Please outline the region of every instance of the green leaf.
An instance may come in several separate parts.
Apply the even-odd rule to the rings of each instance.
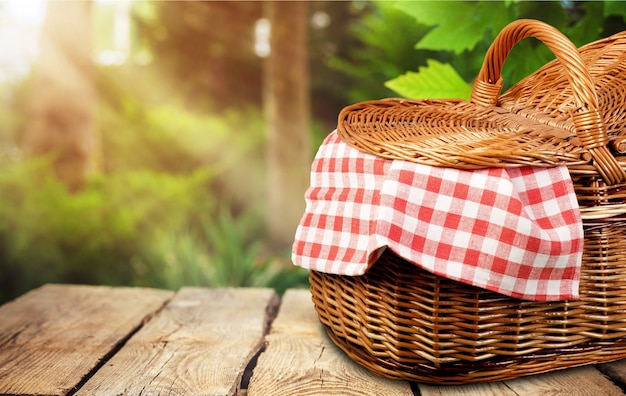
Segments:
[[[416,48],[420,49],[447,50],[459,54],[466,50],[472,50],[484,37],[486,32],[490,30],[496,32],[512,20],[506,3],[500,2],[470,2],[448,1],[444,2],[428,1],[420,1],[416,2],[398,2],[396,7],[415,18],[419,23],[435,27],[418,42]]]
[[[435,60],[430,59],[426,61],[428,66],[419,68],[418,72],[408,72],[396,78],[386,82],[386,86],[402,96],[413,99],[440,98],[457,98],[468,99],[471,91],[471,85],[464,81],[450,64],[443,64]]]
[[[626,8],[623,1],[604,1],[604,16],[605,18],[612,15],[616,15],[624,17],[626,20]]]

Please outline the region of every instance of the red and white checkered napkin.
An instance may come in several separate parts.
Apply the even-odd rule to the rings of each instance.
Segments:
[[[384,159],[360,151],[346,144],[333,131],[322,145],[312,165],[311,184],[306,194],[306,210],[297,229],[292,255],[295,265],[322,272],[344,275],[361,275],[377,260],[384,249],[388,248],[401,257],[435,274],[514,297],[542,301],[577,298],[584,237],[577,200],[567,167],[539,168],[533,167],[462,170],[427,166],[405,161]]]

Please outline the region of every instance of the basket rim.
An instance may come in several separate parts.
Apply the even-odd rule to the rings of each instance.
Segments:
[[[413,99],[391,98],[365,101],[344,107],[338,116],[337,133],[345,142],[360,150],[389,159],[400,159],[429,165],[468,169],[491,167],[516,167],[526,165],[548,167],[566,165],[574,170],[590,165],[610,186],[626,180],[626,171],[609,149],[619,153],[624,140],[622,136],[608,136],[603,113],[597,108],[599,85],[595,83],[592,74],[607,72],[598,70],[594,63],[599,61],[598,52],[603,43],[612,44],[620,40],[619,50],[610,50],[610,56],[626,60],[626,53],[621,45],[626,43],[625,31],[576,49],[566,37],[552,27],[542,22],[531,20],[519,20],[510,24],[499,34],[488,52],[480,74],[475,82],[471,100],[455,99]],[[499,71],[488,73],[493,67],[501,67],[511,47],[524,37],[537,37],[549,46],[558,57],[512,87],[501,96],[509,99],[524,89],[533,75],[550,72],[569,82],[567,86],[547,87],[553,91],[549,95],[567,95],[575,99],[562,110],[568,119],[557,119],[531,107],[520,110],[501,107],[499,101],[502,82]],[[607,60],[602,58],[601,64],[606,66]]]

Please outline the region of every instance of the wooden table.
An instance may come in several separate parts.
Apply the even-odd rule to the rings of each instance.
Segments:
[[[153,289],[66,285],[46,285],[0,307],[0,394],[19,395],[245,395],[253,396],[300,395],[626,395],[626,360],[602,365],[563,370],[509,381],[467,386],[431,386],[388,380],[373,375],[350,360],[329,341],[317,319],[308,290],[288,290],[280,301],[271,289],[221,289],[183,288],[176,292]]]

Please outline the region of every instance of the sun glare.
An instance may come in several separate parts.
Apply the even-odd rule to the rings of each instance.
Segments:
[[[38,48],[39,30],[44,18],[46,4],[44,0],[0,0],[0,49],[0,81],[7,81],[25,75],[30,69],[32,62],[37,55]]]
[[[0,6],[9,16],[11,18],[18,23],[30,25],[40,25],[43,20],[45,11],[45,0],[0,0]]]

